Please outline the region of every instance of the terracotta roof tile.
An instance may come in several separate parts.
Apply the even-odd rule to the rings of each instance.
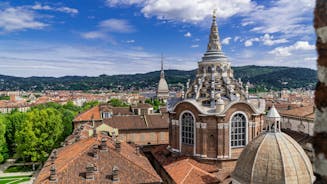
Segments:
[[[109,136],[107,141],[108,151],[106,152],[98,152],[98,160],[92,157],[91,153],[95,144],[100,144],[100,141],[103,136],[93,137],[79,141],[71,145],[63,147],[58,150],[57,158],[54,162],[58,179],[58,183],[83,183],[87,181],[82,177],[86,170],[87,164],[92,163],[97,166],[98,170],[95,174],[95,179],[86,183],[112,183],[112,180],[108,178],[112,171],[113,166],[117,166],[119,169],[119,173],[120,183],[160,183],[161,179],[157,174],[147,159],[143,155],[135,153],[135,149],[126,143],[122,142],[120,152],[116,151],[114,146],[114,142]],[[49,178],[51,163],[50,158],[45,164],[37,178],[35,183],[50,183]]]
[[[230,174],[229,172],[225,172],[222,170],[218,170],[217,166],[210,164],[205,163],[201,163],[195,160],[190,157],[182,156],[177,157],[173,157],[170,153],[166,148],[167,145],[160,145],[150,151],[155,158],[163,167],[170,176],[174,181],[175,183],[180,184],[191,184],[212,183],[225,182],[225,180]]]
[[[289,116],[302,117],[306,117],[311,119],[312,118],[313,120],[314,116],[314,108],[311,104],[311,106],[300,107],[289,110],[285,110],[280,112],[281,115],[284,116]]]
[[[75,117],[73,121],[88,121],[92,120],[92,118],[95,120],[101,120],[101,114],[100,116],[99,106],[96,106],[86,111],[81,113]]]

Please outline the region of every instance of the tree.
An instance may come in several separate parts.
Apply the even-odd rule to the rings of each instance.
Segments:
[[[35,162],[40,161],[42,162],[46,160],[48,155],[54,148],[59,146],[59,142],[63,133],[64,125],[63,127],[62,117],[61,113],[57,110],[52,108],[48,108],[40,110],[36,109],[31,111],[27,112],[27,118],[22,125],[22,129],[16,132],[15,139],[17,145],[16,152],[16,157],[23,158],[23,160],[31,161]]]
[[[8,150],[5,137],[6,127],[5,123],[5,119],[4,115],[0,114],[0,163],[1,163],[6,159],[7,159],[9,155],[8,154]]]
[[[127,107],[128,105],[124,102],[121,100],[114,98],[112,99],[108,102],[108,103],[114,107]]]
[[[6,131],[5,135],[7,146],[8,144],[9,155],[12,156],[15,152],[16,145],[15,142],[15,137],[16,131],[20,130],[21,128],[21,126],[26,119],[26,114],[18,111],[16,109],[9,114],[6,115],[5,124],[6,122]]]
[[[89,109],[99,104],[99,102],[97,101],[89,101],[91,102],[86,102],[83,104],[82,111],[88,110]]]

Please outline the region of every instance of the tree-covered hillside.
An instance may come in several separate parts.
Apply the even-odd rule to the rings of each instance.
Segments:
[[[112,90],[125,89],[130,89],[134,90],[147,88],[148,89],[155,89],[160,75],[159,71],[142,74],[120,75],[107,76],[109,75],[101,75],[97,77],[75,76],[68,76],[56,78],[54,77],[30,77],[26,78],[6,76],[0,76],[0,90],[38,90],[36,91],[45,90],[85,90],[108,89]],[[312,89],[316,80],[316,71],[311,69],[303,68],[280,67],[262,66],[258,66],[250,65],[252,66],[233,67],[235,78],[242,78],[243,83],[248,81],[252,84],[254,84],[257,89],[271,89],[294,88],[303,88]],[[196,72],[195,70],[190,71],[170,70],[166,70],[165,74],[168,84],[173,87],[179,84],[185,84],[188,79],[193,79]]]

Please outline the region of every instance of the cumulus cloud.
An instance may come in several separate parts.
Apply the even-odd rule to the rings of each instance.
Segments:
[[[230,37],[226,37],[228,38],[224,38],[221,43],[227,45],[229,44],[231,39],[233,38]]]
[[[5,33],[30,29],[42,29],[50,25],[42,18],[49,17],[40,12],[42,11],[54,11],[66,13],[71,14],[77,14],[78,10],[73,8],[62,6],[58,7],[40,4],[39,2],[34,5],[15,6],[11,6],[8,4],[0,4],[0,33]]]
[[[270,46],[283,43],[287,43],[288,41],[288,40],[284,38],[278,39],[274,39],[274,36],[269,34],[264,34],[263,36],[249,39],[244,42],[244,45],[247,47],[252,46],[254,42],[262,42],[263,46],[264,45]]]
[[[310,45],[310,43],[306,41],[298,41],[292,45],[285,47],[278,47],[268,53],[273,54],[277,56],[281,56],[283,57],[292,55],[292,52],[299,51],[308,51],[316,49],[314,45]]]
[[[244,42],[244,46],[247,47],[249,47],[253,45],[253,42],[258,42],[261,40],[258,38],[252,38],[250,39],[249,39]]]
[[[188,32],[184,34],[184,37],[191,37],[193,35],[189,32]]]
[[[21,30],[32,29],[41,29],[49,25],[40,21],[38,18],[37,13],[34,12],[28,9],[21,7],[9,7],[1,10],[0,8],[0,29],[4,32],[8,32]]]
[[[274,41],[274,36],[269,34],[264,34],[263,38],[262,36],[261,39],[264,45],[266,45],[271,46],[276,44],[287,43],[288,41],[288,40],[284,38],[280,39],[275,39]]]
[[[312,0],[276,0],[278,1],[273,1],[267,6],[257,6],[255,10],[250,12],[243,20],[243,25],[249,25],[248,22],[254,22],[254,26],[252,29],[252,31],[260,33],[282,33],[290,37],[310,34],[312,29],[311,22],[313,17],[312,13],[314,6],[315,2]]]
[[[191,48],[198,48],[200,46],[197,44],[193,44],[195,45],[191,45]]]
[[[250,0],[228,0],[230,1],[221,0],[163,0],[106,0],[108,6],[113,7],[125,5],[135,5],[141,7],[141,11],[145,17],[156,17],[163,20],[167,19],[170,20],[175,20],[185,22],[199,22],[212,15],[213,8],[217,8],[217,16],[223,18],[227,18],[237,14],[244,14],[249,12],[255,8],[255,3]]]

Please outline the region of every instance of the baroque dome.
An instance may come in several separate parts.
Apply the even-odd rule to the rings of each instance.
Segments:
[[[273,184],[293,183],[300,184],[314,183],[314,178],[312,166],[308,157],[302,148],[294,139],[282,132],[266,132],[258,137],[248,144],[246,148],[243,151],[237,162],[234,172],[232,173],[233,183],[266,184],[270,183]]]

